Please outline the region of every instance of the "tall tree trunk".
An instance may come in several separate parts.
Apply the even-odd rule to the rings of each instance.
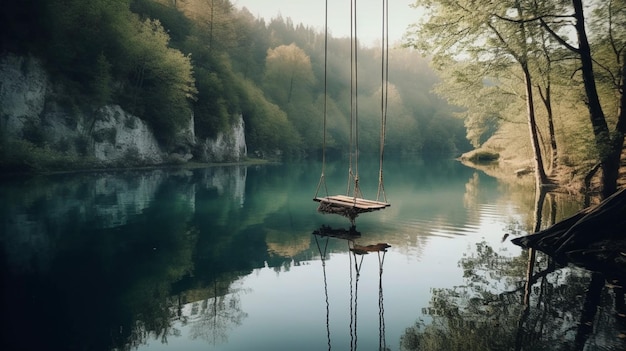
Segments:
[[[619,170],[621,163],[621,156],[624,145],[624,136],[626,133],[626,51],[623,51],[622,68],[619,91],[621,95],[620,102],[617,125],[611,137],[611,149],[608,157],[608,163],[614,167],[610,168],[612,172],[611,177],[614,178],[614,187],[613,192],[617,191],[617,180],[619,177]]]
[[[557,146],[555,129],[554,124],[554,116],[551,101],[551,87],[549,81],[545,89],[545,93],[540,86],[537,87],[542,101],[546,109],[549,132],[550,144],[550,175],[554,175],[557,167],[558,167],[558,150]]]
[[[554,116],[551,101],[551,87],[549,81],[545,88],[545,92],[542,92],[541,87],[538,87],[541,99],[546,109],[549,132],[550,144],[551,151],[550,156],[551,156],[550,163],[550,174],[554,176],[557,166],[558,168],[558,152],[555,129],[554,124]]]
[[[621,96],[620,103],[619,114],[616,129],[621,134],[620,149],[623,148],[624,142],[624,136],[626,133],[626,50],[623,51],[622,66],[622,71],[620,91]]]
[[[532,146],[534,154],[536,183],[538,187],[548,183],[547,176],[545,172],[538,135],[535,115],[534,100],[533,96],[531,76],[526,63],[522,63],[522,66],[524,73],[526,89],[528,123]]]
[[[536,185],[538,189],[543,185],[549,183],[545,172],[539,139],[535,113],[534,98],[531,74],[529,69],[528,62],[527,32],[524,21],[519,23],[521,38],[522,50],[518,55],[513,54],[523,70],[526,90],[527,113],[530,136],[534,155],[535,167]],[[523,16],[523,9],[519,1],[515,1],[515,6],[520,17]],[[500,40],[504,42],[504,38]]]
[[[548,122],[550,138],[551,152],[551,157],[550,174],[555,175],[557,168],[559,164],[558,159],[558,150],[555,131],[553,113],[552,109],[550,104],[548,111]]]
[[[597,149],[600,155],[600,160],[602,167],[602,184],[603,188],[602,192],[603,198],[606,198],[616,191],[617,185],[617,179],[619,168],[619,155],[617,161],[611,146],[611,141],[607,124],[600,102],[594,78],[593,64],[590,46],[588,40],[585,27],[582,0],[572,0],[575,13],[574,16],[576,20],[575,26],[579,45],[578,51],[580,56],[583,81],[587,98],[587,104],[589,112]]]
[[[539,69],[544,80],[543,89],[541,85],[537,85],[538,92],[546,110],[548,124],[550,144],[550,163],[549,170],[550,176],[554,176],[557,168],[558,168],[558,158],[559,154],[557,144],[554,122],[554,112],[552,106],[552,94],[551,83],[553,71],[552,62],[552,51],[548,47],[548,39],[545,33],[540,32],[543,56],[546,58],[546,66],[542,68],[539,64]]]
[[[292,94],[293,90],[294,80],[295,73],[296,72],[292,71],[288,93],[287,101],[288,105],[291,101]]]
[[[214,16],[214,12],[215,8],[214,4],[214,0],[212,0],[211,3],[210,21],[209,34],[209,47],[212,51],[213,49],[213,34]]]

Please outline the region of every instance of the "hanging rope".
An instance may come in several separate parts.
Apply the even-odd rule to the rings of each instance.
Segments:
[[[359,157],[360,153],[359,140],[359,111],[358,106],[359,100],[358,55],[359,48],[357,14],[357,0],[351,0],[350,7],[350,119],[349,145],[348,149],[349,159],[348,177],[346,195],[339,195],[329,196],[325,179],[328,107],[328,11],[328,0],[326,0],[325,17],[324,72],[324,92],[322,170],[316,191],[314,201],[319,201],[318,212],[340,214],[349,218],[353,227],[356,217],[361,213],[376,211],[390,206],[386,198],[383,182],[384,147],[385,145],[389,82],[388,81],[389,69],[388,16],[389,0],[383,0],[383,11],[381,69],[381,121],[380,144],[380,163],[378,188],[376,200],[366,200],[362,194],[359,182]],[[324,198],[317,197],[322,185],[326,194]],[[381,195],[385,202],[379,201]]]
[[[362,198],[359,182],[359,169],[358,165],[359,155],[358,103],[358,51],[359,47],[358,42],[357,7],[357,0],[352,0],[351,5],[351,93],[350,129],[349,154],[349,165],[347,191],[347,195],[353,196],[355,203],[357,198]]]
[[[387,202],[386,195],[384,189],[383,173],[384,153],[386,134],[386,124],[388,108],[389,71],[389,25],[388,21],[389,5],[388,0],[383,0],[382,19],[382,27],[381,64],[381,119],[380,142],[379,173],[379,178],[377,195],[376,200],[379,201],[382,195],[383,202]]]
[[[324,44],[324,93],[323,116],[323,134],[322,157],[322,168],[320,177],[314,198],[317,198],[320,188],[323,185],[325,191],[325,195],[328,196],[329,195],[325,179],[326,148],[327,118],[327,104],[328,88],[327,89],[328,53],[328,0],[326,0],[325,7],[325,28],[324,37],[325,35]]]

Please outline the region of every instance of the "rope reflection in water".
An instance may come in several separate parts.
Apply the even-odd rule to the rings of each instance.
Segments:
[[[361,271],[365,255],[371,252],[376,252],[378,257],[379,271],[379,282],[378,286],[379,290],[378,300],[379,314],[379,350],[387,350],[385,335],[384,305],[382,276],[385,257],[387,250],[390,246],[386,243],[380,243],[368,245],[360,245],[356,243],[357,239],[361,238],[361,234],[353,226],[348,229],[334,229],[328,226],[324,226],[313,232],[322,263],[326,309],[326,327],[328,350],[332,349],[330,321],[330,306],[328,292],[328,288],[326,266],[326,261],[328,257],[328,252],[329,242],[331,238],[335,240],[344,240],[348,243],[349,263],[350,319],[349,325],[350,331],[350,350],[353,351],[357,350],[358,342],[357,323],[358,301],[358,290]]]

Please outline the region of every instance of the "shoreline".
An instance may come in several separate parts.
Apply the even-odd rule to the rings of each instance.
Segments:
[[[278,161],[273,161],[264,159],[246,158],[245,160],[220,163],[216,162],[205,163],[197,162],[188,162],[176,164],[168,163],[140,166],[116,167],[104,167],[81,168],[58,170],[39,170],[27,171],[3,172],[0,175],[0,180],[10,178],[24,176],[28,177],[37,176],[44,176],[70,174],[80,174],[113,172],[114,173],[132,171],[146,171],[162,169],[196,169],[226,166],[257,165],[261,165],[279,163]]]

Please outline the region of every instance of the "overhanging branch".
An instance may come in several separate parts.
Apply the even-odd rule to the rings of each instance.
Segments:
[[[549,26],[543,19],[544,18],[539,18],[542,27],[549,33],[550,33],[555,40],[568,49],[577,54],[581,54],[580,53],[579,49],[566,42],[564,39],[555,32]]]

